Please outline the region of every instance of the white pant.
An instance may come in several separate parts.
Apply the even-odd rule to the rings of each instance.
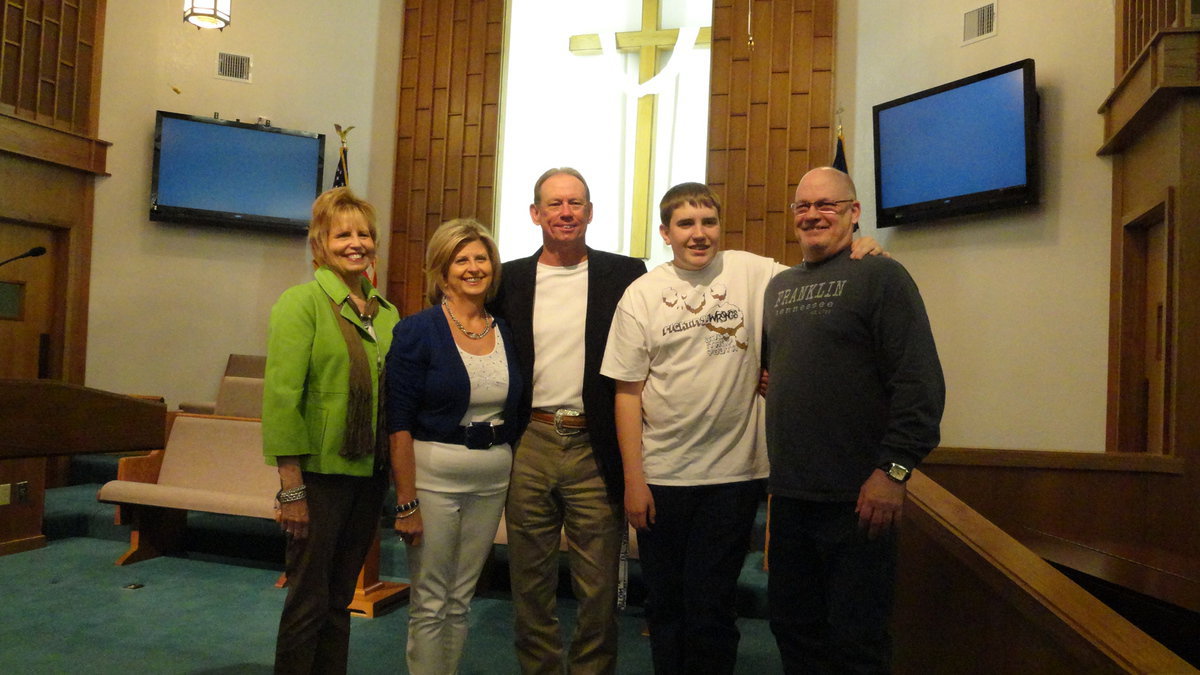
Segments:
[[[417,489],[424,530],[422,546],[407,545],[407,553],[411,585],[407,649],[408,670],[415,675],[442,675],[456,673],[467,638],[470,603],[478,580],[491,549],[506,498],[505,492],[482,496],[471,494],[437,492]]]

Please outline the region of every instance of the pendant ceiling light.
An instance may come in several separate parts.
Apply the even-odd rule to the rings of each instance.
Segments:
[[[230,6],[232,0],[184,0],[184,8],[183,19],[199,28],[213,28],[222,29],[229,25],[231,17]]]

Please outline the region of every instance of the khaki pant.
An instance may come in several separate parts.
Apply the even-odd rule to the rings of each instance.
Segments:
[[[619,557],[624,524],[621,505],[610,503],[586,433],[573,436],[559,436],[551,425],[532,421],[516,452],[506,508],[511,584],[516,616],[516,651],[523,673],[562,673],[563,647],[556,612],[560,531],[565,528],[572,585],[579,604],[576,628],[569,645],[568,664],[570,673],[610,673],[615,672],[618,628],[616,611]]]

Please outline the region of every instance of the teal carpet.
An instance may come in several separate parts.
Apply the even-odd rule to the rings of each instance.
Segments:
[[[94,503],[94,485],[48,491],[46,533],[53,538],[44,549],[0,557],[0,584],[4,590],[0,610],[0,673],[271,673],[275,631],[284,593],[273,586],[281,566],[268,561],[239,559],[197,552],[185,557],[165,557],[119,568],[112,563],[127,547],[127,529],[111,525],[111,507]],[[460,673],[518,673],[512,646],[512,606],[505,589],[497,587],[472,602],[471,631]],[[398,609],[374,619],[353,619],[350,673],[404,673],[406,608],[402,603]],[[779,657],[765,619],[742,617],[738,672],[761,674],[780,672]],[[650,673],[652,669],[641,607],[631,606],[620,619],[619,673]],[[384,578],[402,577],[403,560],[384,544]],[[576,606],[572,598],[559,599],[559,617],[569,634]],[[739,603],[744,615],[761,616],[760,601],[749,596]],[[761,573],[759,556],[749,556],[744,577]],[[55,503],[54,492],[61,502],[69,494],[76,507]]]

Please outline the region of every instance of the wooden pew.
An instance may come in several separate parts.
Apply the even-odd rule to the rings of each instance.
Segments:
[[[128,457],[120,459],[117,479],[102,486],[98,494],[98,501],[115,504],[123,511],[122,521],[131,523],[130,547],[115,563],[119,565],[130,564],[182,549],[188,510],[275,520],[274,496],[279,484],[277,471],[263,462],[260,419],[179,413],[174,417],[165,448],[140,457]],[[409,585],[381,581],[378,577],[378,544],[377,540],[360,576],[351,610],[374,617],[384,606],[404,597]]]

